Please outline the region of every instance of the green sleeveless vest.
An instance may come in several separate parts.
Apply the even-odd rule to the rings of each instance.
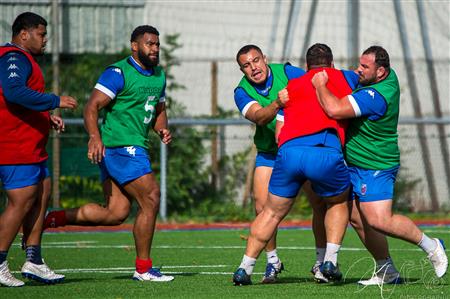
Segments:
[[[366,169],[387,169],[399,165],[400,161],[400,152],[398,146],[398,136],[397,129],[399,113],[399,109],[400,89],[398,79],[393,69],[391,69],[389,74],[384,80],[369,86],[366,86],[355,90],[354,93],[360,90],[368,88],[373,88],[381,94],[386,102],[387,108],[384,116],[379,119],[374,121],[370,120],[366,117],[357,118],[351,121],[347,131],[346,156],[346,160],[349,164]]]
[[[286,87],[288,80],[284,70],[285,66],[284,64],[269,64],[273,79],[272,85],[270,89],[267,97],[260,95],[255,89],[245,76],[241,80],[238,86],[244,89],[246,93],[263,107],[267,106],[277,99],[279,91]],[[276,117],[270,122],[263,126],[256,125],[256,131],[254,137],[254,142],[258,152],[276,154],[278,149],[275,139],[275,134]]]
[[[140,146],[148,149],[149,145],[149,131],[154,125],[156,111],[155,106],[157,105],[162,94],[165,81],[165,75],[161,67],[157,66],[153,68],[154,73],[150,76],[143,75],[128,62],[128,57],[112,65],[111,67],[120,68],[124,77],[124,88],[104,109],[105,113],[103,123],[101,129],[103,143],[106,147],[129,146]]]

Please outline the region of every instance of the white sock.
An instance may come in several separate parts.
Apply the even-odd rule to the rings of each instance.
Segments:
[[[266,252],[267,258],[267,262],[272,264],[276,264],[280,261],[277,255],[277,251],[275,248],[274,250]]]
[[[320,248],[316,247],[316,260],[315,265],[319,265],[323,263],[325,257],[326,249],[327,248]]]
[[[422,235],[422,239],[421,240],[418,244],[419,247],[428,254],[432,252],[436,249],[437,245],[435,240],[431,238],[430,238],[423,233]]]
[[[337,256],[340,249],[341,245],[331,243],[327,243],[326,251],[324,259],[324,261],[330,261],[335,265],[337,265]]]
[[[256,259],[254,258],[249,257],[245,255],[244,255],[241,263],[239,267],[244,269],[248,275],[251,275],[253,271],[256,261]]]

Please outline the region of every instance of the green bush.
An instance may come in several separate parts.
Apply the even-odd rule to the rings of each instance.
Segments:
[[[60,176],[60,193],[63,194],[60,202],[61,208],[71,208],[80,206],[90,202],[94,202],[103,203],[103,191],[102,186],[98,177],[65,176]]]

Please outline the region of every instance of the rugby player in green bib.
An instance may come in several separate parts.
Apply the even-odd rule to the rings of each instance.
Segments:
[[[313,78],[312,82],[317,91],[320,104],[329,117],[337,119],[356,118],[351,121],[347,132],[345,154],[350,173],[351,183],[353,188],[352,223],[364,244],[376,260],[376,268],[371,279],[359,281],[361,285],[381,285],[387,283],[395,284],[401,282],[398,272],[395,268],[389,255],[386,235],[407,241],[420,247],[427,255],[434,269],[436,276],[440,278],[447,272],[448,260],[442,240],[428,237],[407,217],[392,212],[392,202],[395,182],[400,163],[400,152],[398,146],[398,134],[397,130],[399,113],[400,89],[396,73],[390,66],[389,56],[386,50],[379,46],[371,46],[360,56],[360,64],[357,70],[359,77],[359,87],[351,94],[339,99],[333,95],[326,86],[328,79],[326,72],[317,73]]]
[[[255,210],[257,215],[261,213],[269,195],[268,188],[278,149],[275,134],[276,116],[280,108],[284,107],[285,103],[278,95],[279,91],[285,88],[289,80],[297,78],[305,74],[305,71],[288,63],[282,64],[268,63],[266,57],[258,46],[251,44],[242,47],[235,56],[241,70],[244,75],[234,91],[234,98],[236,106],[244,117],[256,124],[256,129],[254,137],[254,141],[257,151],[253,181],[253,196],[255,203]],[[326,207],[318,195],[313,192],[308,182],[303,189],[307,196],[313,208],[313,230],[316,246],[316,261],[311,271],[317,280],[322,282],[326,281],[319,269],[325,256],[326,240],[324,222]],[[276,231],[274,236],[270,239],[265,249],[267,258],[266,270],[262,280],[263,283],[273,283],[284,267],[278,256],[276,246]]]
[[[153,268],[150,254],[160,196],[159,186],[152,171],[149,155],[149,133],[151,129],[159,135],[162,142],[168,144],[171,140],[165,107],[165,93],[166,79],[163,69],[158,65],[160,45],[158,30],[151,26],[145,25],[136,28],[131,35],[131,45],[132,55],[108,67],[101,75],[84,110],[85,127],[89,135],[88,150],[88,158],[92,163],[99,164],[107,206],[91,203],[75,209],[52,212],[47,215],[45,223],[46,227],[54,227],[66,225],[118,225],[128,217],[133,199],[138,202],[138,209],[133,229],[136,251],[136,270],[133,276],[133,280],[162,282],[171,281],[174,277],[162,274],[157,268]],[[104,110],[104,117],[100,131],[98,127],[99,110]]]

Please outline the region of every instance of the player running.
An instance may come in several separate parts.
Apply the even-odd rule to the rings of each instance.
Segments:
[[[158,66],[160,45],[158,30],[152,26],[144,25],[136,28],[131,35],[131,55],[107,68],[100,77],[84,110],[85,127],[89,135],[88,150],[88,158],[92,163],[99,164],[107,206],[90,203],[75,209],[51,212],[46,218],[46,227],[55,227],[67,225],[117,225],[123,222],[129,215],[132,199],[136,200],[139,206],[133,229],[136,251],[136,270],[133,276],[133,280],[144,281],[165,282],[173,280],[173,276],[164,275],[156,268],[152,267],[153,263],[150,254],[157,213],[159,209],[160,189],[152,170],[148,153],[150,128],[158,135],[164,144],[169,144],[171,139],[165,107],[165,93],[166,79],[162,67]],[[102,109],[106,113],[100,131],[98,127],[98,114]]]

